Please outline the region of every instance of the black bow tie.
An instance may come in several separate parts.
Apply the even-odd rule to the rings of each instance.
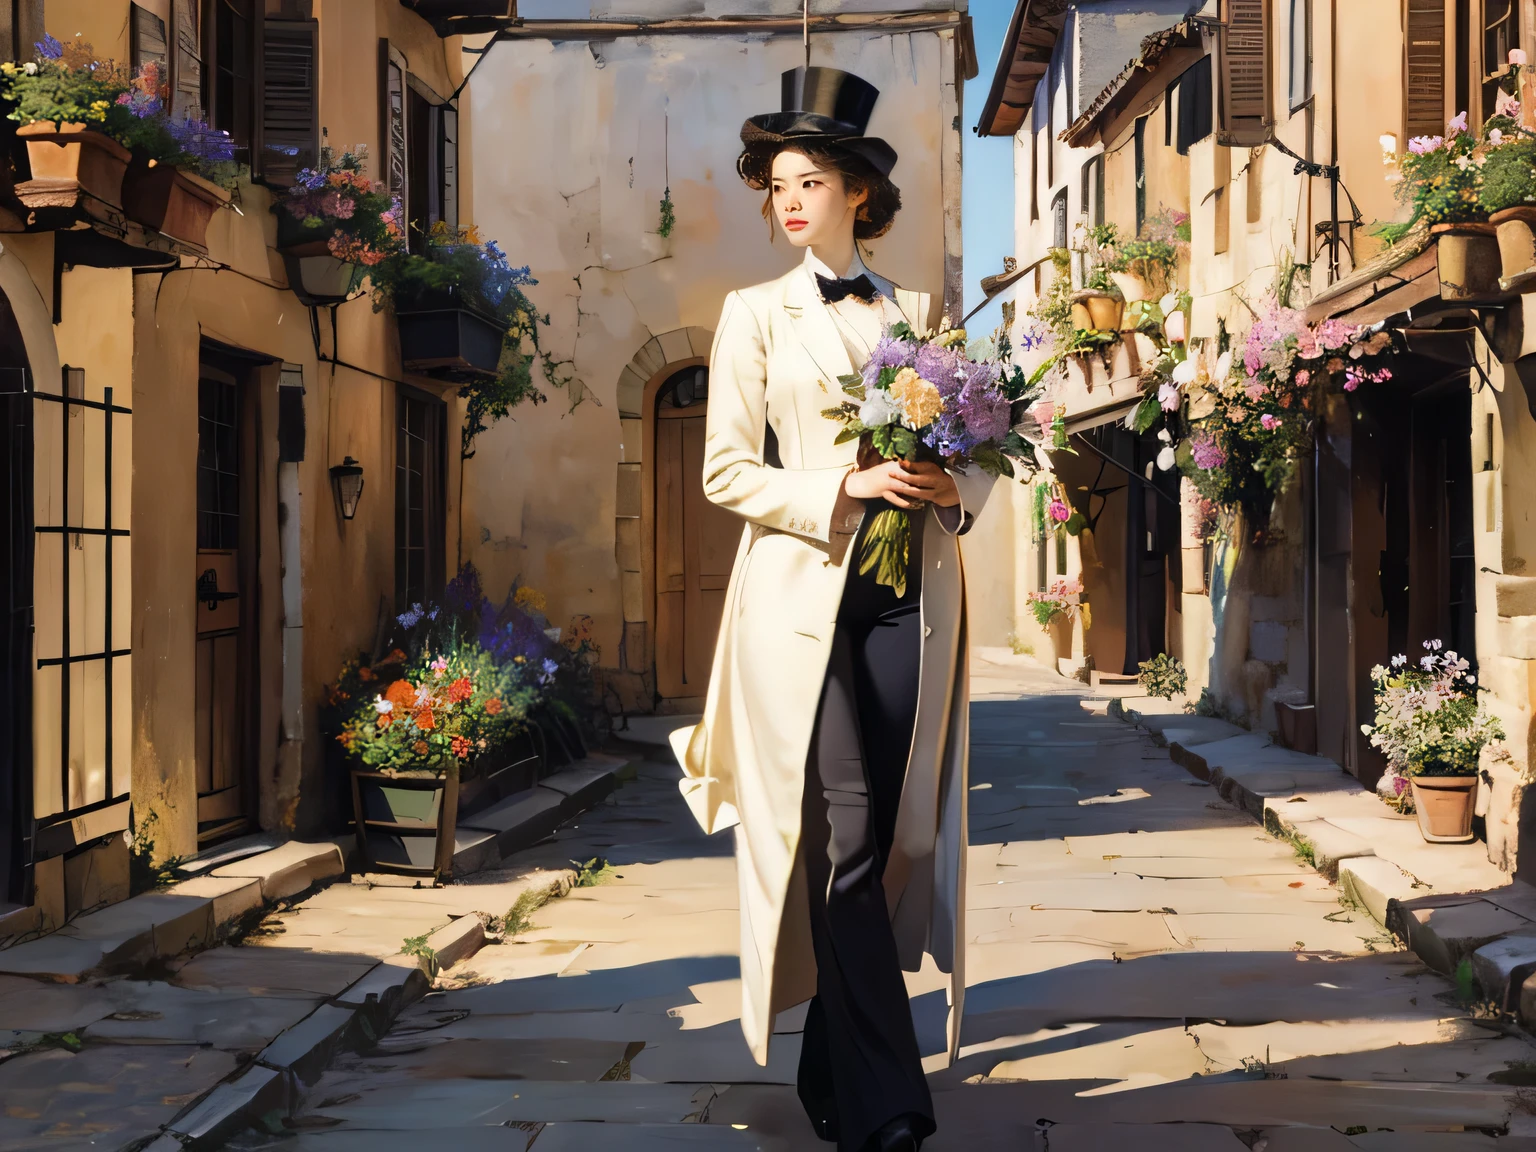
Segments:
[[[817,273],[816,279],[823,299],[828,303],[835,303],[851,295],[866,303],[872,302],[878,294],[878,290],[867,274],[860,274],[857,278],[847,279],[827,278]]]

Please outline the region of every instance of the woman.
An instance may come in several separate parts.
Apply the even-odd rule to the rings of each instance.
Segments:
[[[768,192],[763,212],[805,256],[804,263],[777,280],[728,295],[712,349],[703,483],[708,498],[747,520],[729,587],[703,720],[675,737],[686,772],[682,791],[708,833],[736,824],[742,931],[743,1029],[757,1061],[765,1063],[775,1013],[808,999],[798,1090],[817,1134],[847,1152],[913,1152],[936,1127],[900,969],[917,970],[924,950],[952,977],[949,1049],[957,1047],[960,1008],[966,730],[964,595],[957,536],[967,530],[993,484],[984,474],[860,457],[855,443],[835,444],[839,426],[822,414],[843,398],[838,378],[861,368],[885,328],[904,319],[921,329],[930,323],[927,296],[905,292],[863,266],[855,243],[887,232],[901,203],[889,176],[897,155],[886,142],[863,134],[879,92],[856,76],[829,68],[800,68],[783,75],[783,112],[752,117],[743,128],[739,172],[750,187]],[[857,571],[861,526],[885,506],[911,511],[914,532],[904,595]]]

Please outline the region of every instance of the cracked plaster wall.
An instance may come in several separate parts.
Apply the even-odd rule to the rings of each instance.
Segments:
[[[548,595],[550,623],[563,626],[573,614],[591,614],[604,667],[617,667],[626,624],[649,618],[648,579],[628,586],[620,573],[638,566],[634,556],[618,557],[616,515],[638,514],[644,439],[634,385],[621,393],[620,376],[647,344],[688,346],[672,333],[713,333],[727,291],[780,276],[800,259],[782,237],[770,244],[759,194],[744,187],[735,172],[740,126],[747,115],[778,109],[780,73],[803,61],[801,44],[794,38],[688,35],[588,43],[523,41],[500,43],[477,73],[468,95],[481,128],[474,141],[476,222],[539,279],[529,297],[551,317],[545,346],[571,364],[580,383],[570,395],[553,390],[549,404],[523,408],[482,435],[465,477],[463,555],[480,567],[493,597],[519,576]],[[813,39],[813,62],[853,70],[882,90],[870,130],[889,139],[901,155],[893,174],[905,204],[891,233],[871,246],[871,265],[907,288],[942,292],[945,254],[940,152],[947,131],[941,116],[941,57],[953,41],[932,32],[885,36],[847,33]],[[669,240],[656,235],[660,199],[670,186],[677,224]],[[623,548],[644,547],[631,531]]]

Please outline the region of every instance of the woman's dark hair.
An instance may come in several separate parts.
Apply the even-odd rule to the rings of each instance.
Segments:
[[[764,219],[772,223],[771,173],[774,160],[782,151],[797,152],[824,169],[836,171],[841,175],[849,192],[864,190],[868,197],[860,207],[854,227],[854,239],[867,241],[881,237],[890,229],[901,206],[900,189],[860,155],[835,143],[802,139],[793,141],[769,141],[749,143],[738,157],[737,172],[748,186],[757,190],[769,190],[762,209]]]

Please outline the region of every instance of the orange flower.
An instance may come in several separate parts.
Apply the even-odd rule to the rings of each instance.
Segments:
[[[498,698],[491,698],[486,701],[484,706],[487,713],[492,716],[497,715],[502,711],[504,706],[502,701]]]
[[[457,758],[462,759],[467,758],[471,751],[472,747],[471,742],[463,736],[456,736],[452,738],[450,747],[452,752]]]
[[[413,720],[417,727],[424,731],[434,730],[436,726],[435,715],[429,706],[421,709],[414,713]]]
[[[377,678],[375,674],[369,667],[363,667],[358,670],[359,679],[367,683]]]
[[[450,684],[447,694],[449,699],[452,703],[459,703],[469,699],[473,693],[473,686],[471,680],[467,677],[461,677]]]
[[[376,723],[377,727],[381,730],[387,729],[394,721],[394,717],[392,713],[382,713],[377,715]]]
[[[387,662],[394,663],[400,662],[406,660],[406,654],[401,650],[397,648],[390,652],[387,658]]]
[[[429,751],[429,746],[425,740],[418,740],[413,744],[412,749],[416,755],[426,755]]]
[[[398,708],[410,708],[414,706],[416,695],[416,688],[408,681],[401,679],[390,684],[384,695],[384,699]]]

